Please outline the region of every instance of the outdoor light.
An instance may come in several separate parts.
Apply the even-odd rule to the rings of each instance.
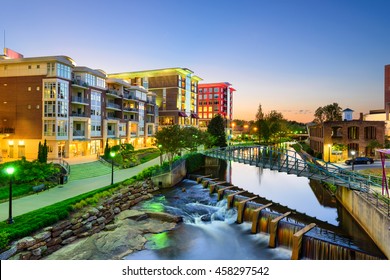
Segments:
[[[354,169],[354,163],[355,153],[357,153],[353,150],[351,151],[352,159],[352,172]]]
[[[12,180],[13,174],[15,170],[15,168],[13,167],[7,167],[5,170],[6,172],[10,177],[9,195],[9,216],[7,222],[8,224],[12,224],[14,222],[12,216]]]
[[[160,144],[159,143],[158,147],[160,150],[160,167],[162,164],[162,145]]]
[[[111,151],[110,154],[110,155],[112,159],[111,158],[112,165],[111,180],[111,185],[113,185],[113,181],[114,169],[114,162],[115,152]]]

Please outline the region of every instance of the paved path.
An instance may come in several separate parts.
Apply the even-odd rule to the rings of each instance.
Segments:
[[[53,204],[84,193],[110,185],[111,181],[111,173],[106,175],[74,181],[71,181],[64,185],[61,185],[46,191],[12,200],[12,205],[13,217]],[[119,182],[138,174],[146,168],[160,163],[160,158],[155,158],[155,159],[129,169],[116,170],[114,173],[114,182]],[[0,221],[5,221],[8,217],[9,205],[8,201],[0,204]]]

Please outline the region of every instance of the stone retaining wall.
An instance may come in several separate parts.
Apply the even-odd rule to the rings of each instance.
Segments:
[[[133,185],[123,187],[111,197],[106,199],[96,207],[90,207],[74,214],[66,220],[61,221],[51,226],[46,228],[32,236],[26,237],[16,242],[8,252],[7,258],[26,260],[37,260],[54,252],[66,245],[71,243],[80,238],[86,237],[104,230],[112,230],[116,226],[112,224],[116,215],[125,210],[142,201],[154,197],[151,193],[160,189],[155,186],[151,180],[143,182],[138,182]]]

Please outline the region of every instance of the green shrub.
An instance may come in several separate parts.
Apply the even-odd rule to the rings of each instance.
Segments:
[[[7,233],[5,232],[0,232],[0,249],[5,248],[6,248],[9,242],[9,237]]]
[[[186,160],[186,168],[188,173],[191,173],[199,169],[204,166],[205,162],[205,156],[199,153],[190,153],[192,154],[188,154],[185,156]]]

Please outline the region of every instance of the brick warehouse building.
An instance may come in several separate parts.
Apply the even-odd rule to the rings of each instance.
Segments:
[[[37,154],[39,141],[47,140],[50,158],[78,156],[101,153],[106,141],[111,145],[122,143],[130,143],[137,147],[142,147],[152,145],[153,135],[157,129],[158,111],[156,104],[156,95],[140,86],[133,86],[126,82],[116,79],[108,79],[105,71],[76,66],[73,60],[66,56],[56,56],[25,58],[21,56],[10,57],[6,48],[4,55],[0,57],[0,156],[6,158],[19,158],[23,156],[31,159],[36,158]]]
[[[375,151],[368,147],[371,141],[376,140],[382,145],[384,145],[385,139],[385,121],[365,121],[360,119],[358,120],[351,120],[339,121],[325,122],[322,124],[311,125],[309,128],[310,140],[310,146],[315,153],[320,153],[325,161],[334,162],[347,159],[352,157],[351,151],[355,151],[357,156],[375,156]],[[347,150],[340,152],[332,148],[336,144],[342,144],[346,146]]]

